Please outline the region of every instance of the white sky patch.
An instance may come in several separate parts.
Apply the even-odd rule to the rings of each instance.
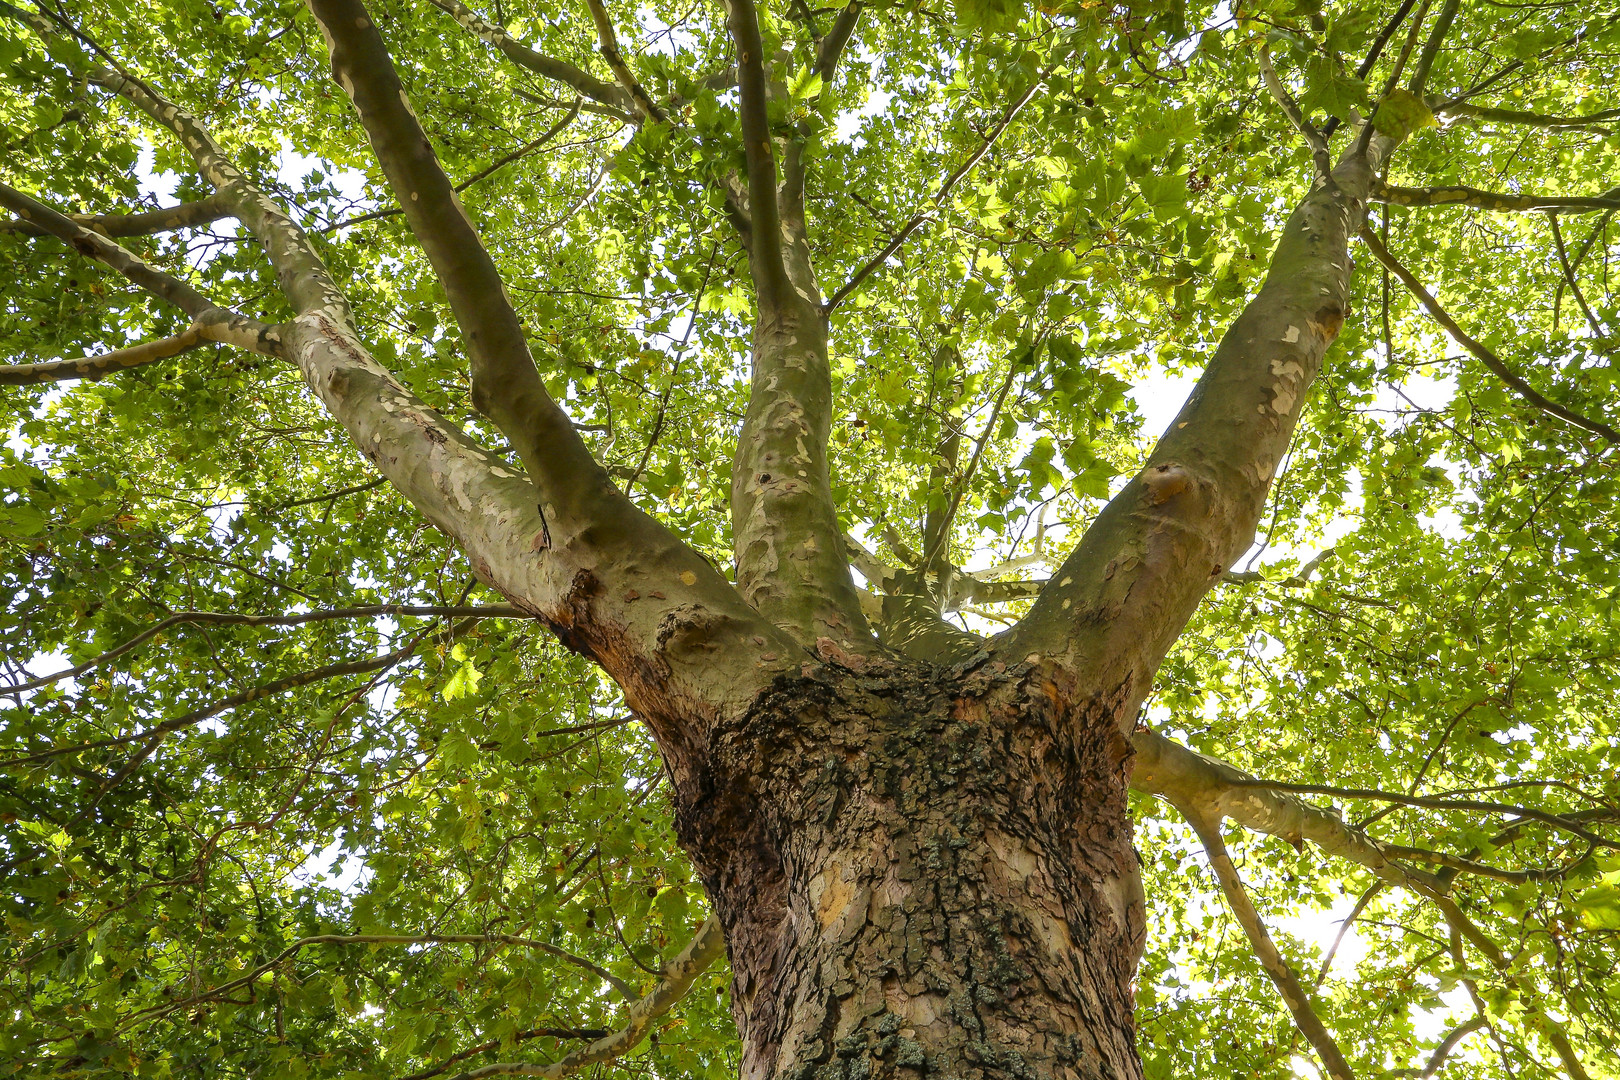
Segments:
[[[1155,439],[1166,432],[1194,387],[1201,372],[1196,370],[1189,370],[1176,373],[1156,370],[1137,379],[1126,392],[1143,418],[1142,431],[1144,435]]]
[[[149,145],[144,145],[139,148],[135,170],[136,179],[141,193],[156,198],[160,205],[168,205],[178,201],[177,191],[180,180],[180,175],[169,171],[160,172],[156,171],[154,152]]]
[[[324,159],[304,154],[297,150],[284,138],[276,157],[277,179],[294,191],[304,188],[311,173],[318,172],[324,174],[342,198],[357,203],[365,201],[368,183],[365,173],[352,168],[339,168]]]
[[[356,895],[371,879],[374,873],[367,864],[364,849],[345,851],[342,841],[335,841],[320,851],[311,850],[306,863],[292,876],[309,883],[321,882],[347,896]]]
[[[835,120],[834,136],[838,142],[849,142],[856,141],[857,134],[867,120],[887,110],[892,99],[892,94],[887,91],[873,88],[864,104],[859,108],[840,112]]]

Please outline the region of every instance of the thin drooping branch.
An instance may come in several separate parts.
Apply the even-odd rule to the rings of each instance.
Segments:
[[[1548,399],[1510,368],[1490,349],[1464,331],[1408,269],[1395,258],[1371,230],[1361,229],[1361,237],[1378,260],[1400,279],[1408,290],[1446,331],[1504,383],[1511,388],[1528,404],[1571,425],[1598,435],[1612,443],[1620,442],[1620,432],[1609,425],[1586,417]]]
[[[1386,888],[1388,883],[1381,879],[1377,879],[1361,893],[1353,907],[1340,922],[1339,929],[1330,946],[1324,954],[1313,984],[1313,989],[1319,989],[1331,970],[1336,955],[1356,920],[1374,899]]]
[[[663,967],[658,985],[629,1007],[623,1028],[550,1064],[497,1063],[460,1074],[455,1080],[478,1080],[483,1077],[502,1075],[538,1076],[551,1080],[560,1080],[592,1065],[616,1059],[629,1052],[645,1038],[654,1023],[688,994],[697,978],[725,952],[724,936],[717,919],[712,916],[706,920],[681,952]]]
[[[412,946],[450,944],[497,945],[532,949],[555,957],[582,969],[609,984],[623,1000],[633,1004],[641,1000],[641,995],[627,982],[591,961],[547,942],[506,934],[444,934],[410,935],[373,934],[345,935],[330,934],[305,937],[293,942],[272,958],[233,980],[217,985],[203,992],[134,1013],[124,1023],[121,1029],[125,1031],[178,1010],[183,1010],[205,1002],[219,1000],[237,990],[250,987],[265,975],[276,970],[307,948],[320,945]]]
[[[453,16],[464,27],[499,50],[518,66],[566,84],[591,101],[585,108],[633,126],[648,118],[674,124],[677,119],[655,104],[640,86],[635,84],[648,108],[643,108],[643,101],[622,87],[602,82],[576,68],[539,53],[481,18],[456,0],[431,0],[440,8]],[[720,191],[726,216],[739,235],[746,238],[750,230],[749,217],[742,204],[744,192],[736,177],[728,173],[715,181]],[[576,204],[545,228],[545,232],[569,219],[607,177],[609,170],[606,162],[596,180]],[[707,88],[721,90],[736,84],[735,70],[728,69],[698,81]],[[617,56],[618,48],[614,37],[612,48]],[[533,95],[524,94],[528,99],[541,101]]]
[[[644,119],[659,123],[668,122],[664,111],[646,92],[623,56],[612,21],[603,0],[585,0],[595,26],[599,44],[599,51],[620,85],[634,103],[637,110]]]
[[[412,644],[367,660],[346,662],[322,666],[263,683],[244,691],[224,697],[181,715],[131,734],[46,749],[35,753],[0,760],[0,768],[12,768],[41,763],[62,756],[135,743],[147,743],[146,747],[123,771],[124,775],[149,756],[167,735],[193,727],[223,712],[314,683],[355,674],[365,674],[394,666],[414,653],[418,643]]]
[[[1462,949],[1454,944],[1457,938],[1464,938],[1483,955],[1506,983],[1517,991],[1526,1013],[1534,1025],[1552,1044],[1572,1080],[1592,1080],[1570,1041],[1563,1024],[1538,1005],[1539,995],[1524,974],[1523,969],[1513,963],[1497,943],[1482,931],[1449,896],[1430,897],[1442,913],[1453,934],[1453,956],[1460,958]]]
[[[509,35],[502,29],[485,20],[457,0],[431,0],[435,5],[450,15],[467,30],[496,48],[512,62],[543,77],[568,86],[580,95],[612,110],[614,115],[628,123],[634,123],[636,103],[623,88],[596,78],[575,66],[540,53]]]
[[[231,612],[211,612],[197,611],[179,612],[166,617],[117,646],[79,664],[20,684],[0,686],[0,695],[26,692],[69,678],[74,678],[123,656],[172,627],[179,625],[295,626],[318,622],[353,618],[418,617],[469,619],[488,618],[529,618],[526,613],[511,605],[449,606],[386,604],[321,610],[285,615],[254,615]]]
[[[1419,188],[1405,187],[1378,182],[1374,185],[1370,197],[1373,202],[1416,207],[1459,206],[1506,212],[1543,211],[1558,213],[1584,213],[1620,209],[1620,188],[1610,190],[1598,196],[1551,196],[1534,194],[1490,192],[1462,185],[1453,185]]]
[[[1620,109],[1610,109],[1579,116],[1557,116],[1517,110],[1473,105],[1463,101],[1442,104],[1435,112],[1452,116],[1472,118],[1486,121],[1547,128],[1572,128],[1597,125],[1620,120]]]
[[[217,194],[203,199],[155,210],[121,214],[69,215],[70,220],[104,236],[118,238],[149,235],[199,226],[231,216],[229,208]],[[39,236],[50,234],[42,226],[22,218],[0,221],[0,233],[10,232],[22,235]]]
[[[592,1028],[565,1028],[541,1027],[520,1030],[505,1038],[489,1040],[453,1053],[425,1069],[402,1076],[398,1080],[426,1080],[443,1074],[462,1061],[509,1046],[539,1038],[596,1040],[611,1034],[608,1029]]]
[[[995,126],[985,135],[980,144],[959,166],[948,175],[939,187],[901,227],[882,249],[856,270],[841,288],[834,292],[823,306],[823,311],[829,315],[860,286],[865,279],[885,264],[900,248],[914,231],[933,217],[958,182],[969,173],[989,153],[996,141],[1044,84],[1045,71],[1009,107]]]
[[[584,98],[576,97],[572,103],[567,103],[565,116],[540,136],[503,155],[466,179],[454,185],[454,191],[459,194],[515,161],[528,156],[546,145],[571,123],[581,110]],[[322,227],[317,230],[317,235],[323,235],[368,222],[401,215],[405,212],[396,205],[353,216]]]
[[[1291,967],[1281,955],[1249,897],[1227,850],[1217,821],[1212,821],[1194,812],[1183,811],[1204,847],[1213,871],[1230,907],[1249,940],[1254,953],[1288,1007],[1296,1026],[1316,1050],[1329,1076],[1336,1080],[1353,1080],[1353,1074],[1336,1042],[1317,1015],[1307,992]]]
[[[512,307],[502,279],[437,158],[408,100],[377,28],[360,0],[310,0],[310,7],[327,38],[334,77],[350,96],[396,199],[445,290],[469,353],[474,405],[505,432],[548,505],[547,519],[578,527],[593,519],[600,504],[622,499],[561,408],[550,398],[538,374],[520,318]]]

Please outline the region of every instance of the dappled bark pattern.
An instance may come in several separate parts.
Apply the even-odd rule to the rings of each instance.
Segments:
[[[742,718],[713,732],[706,771],[677,786],[677,825],[725,925],[734,973],[734,1014],[744,1041],[743,1076],[858,1080],[892,1076],[1129,1078],[1141,1073],[1133,1046],[1131,983],[1143,934],[1138,870],[1125,803],[1127,744],[1108,696],[1085,693],[1046,667],[981,661],[965,669],[850,659],[851,667],[806,665],[801,675],[783,678]]]

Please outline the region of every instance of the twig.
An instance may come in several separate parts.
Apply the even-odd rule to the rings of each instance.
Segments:
[[[1607,336],[1605,330],[1588,305],[1583,293],[1579,286],[1573,265],[1568,254],[1556,214],[1549,212],[1547,216],[1555,242],[1555,248],[1562,271],[1571,292],[1581,309],[1594,336],[1600,338]]]
[[[1043,84],[1047,73],[1043,71],[1033,84],[1007,111],[974,152],[950,174],[920,210],[911,217],[882,249],[858,269],[842,287],[837,290],[823,306],[823,314],[830,314],[871,274],[881,266],[898,250],[908,237],[930,217],[933,209],[938,207],[954,187],[987,153],[1023,107],[1033,98]]]
[[[1574,426],[1596,434],[1611,443],[1620,443],[1620,432],[1608,425],[1588,418],[1550,400],[1537,391],[1482,343],[1466,334],[1423,286],[1388,250],[1371,230],[1363,227],[1360,236],[1377,258],[1396,275],[1442,327],[1481,362],[1489,370],[1514,390],[1529,404]]]
[[[398,616],[466,618],[529,618],[526,613],[511,605],[466,606],[373,605],[299,613],[291,615],[254,615],[197,611],[174,613],[123,643],[81,664],[19,684],[0,687],[0,694],[15,694],[31,690],[78,675],[116,659],[143,644],[172,626],[184,624],[271,626],[293,626],[336,619]]]
[[[663,977],[655,988],[629,1008],[624,1028],[550,1064],[498,1063],[460,1074],[454,1080],[474,1080],[495,1075],[527,1075],[559,1080],[591,1065],[618,1058],[635,1047],[646,1035],[652,1024],[685,996],[698,976],[724,953],[724,937],[717,919],[710,915],[688,944],[664,969]]]

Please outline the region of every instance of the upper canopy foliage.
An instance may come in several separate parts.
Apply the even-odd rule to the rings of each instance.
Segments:
[[[1314,182],[1312,152],[1264,82],[1265,63],[1336,156],[1371,122],[1408,140],[1391,163],[1371,230],[1472,346],[1447,334],[1405,281],[1358,245],[1353,305],[1279,475],[1255,557],[1211,594],[1162,670],[1145,716],[1197,749],[1276,781],[1515,804],[1613,825],[1620,810],[1615,445],[1620,307],[1611,288],[1620,17],[1579,2],[1133,3],[869,3],[831,79],[816,51],[841,13],[796,2],[759,4],[774,127],[802,144],[810,252],[831,313],[833,495],[874,591],[896,570],[985,570],[939,590],[976,632],[1016,616],[1148,448],[1266,269],[1281,221]],[[0,645],[12,694],[0,698],[0,838],[7,936],[0,959],[0,1066],[28,1076],[448,1076],[496,1060],[546,1062],[622,1023],[623,1007],[592,964],[641,991],[703,922],[704,898],[672,841],[658,755],[605,677],[476,582],[466,560],[380,479],[287,364],[205,341],[205,346],[92,381],[49,383],[20,372],[0,395]],[[747,397],[753,287],[724,193],[743,168],[733,50],[718,3],[614,3],[618,50],[652,116],[602,56],[589,5],[500,0],[475,12],[524,47],[593,79],[596,94],[503,56],[455,0],[386,0],[370,6],[412,104],[506,283],[546,385],[620,487],[719,567],[732,565],[731,464]],[[173,134],[79,73],[87,62],[123,70],[200,118],[246,174],[303,224],[349,299],[365,346],[417,396],[499,452],[502,437],[472,409],[467,359],[442,288],[407,228],[308,12],[293,0],[41,1],[52,34],[0,19],[0,181],[66,214],[123,216],[214,194]],[[1452,883],[1453,909],[1383,885],[1366,866],[1254,836],[1240,843],[1251,895],[1307,986],[1321,963],[1316,1009],[1361,1076],[1422,1069],[1445,1034],[1469,1024],[1447,1076],[1618,1075],[1620,854],[1568,831],[1478,807],[1406,807],[1355,797],[1343,813]],[[1141,1048],[1150,1076],[1293,1076],[1308,1058],[1177,815],[1145,798],[1139,806],[1152,935],[1139,982]],[[190,321],[59,239],[0,225],[0,337],[12,366],[97,354],[183,333]],[[292,314],[260,245],[231,217],[119,240],[221,306],[272,324]],[[668,1076],[727,1075],[734,1042],[722,973],[712,969],[623,1068]],[[1322,963],[1324,912],[1342,919],[1357,896],[1356,956]],[[318,618],[180,620],[103,663],[86,664],[179,611]],[[295,941],[386,934],[407,942]]]

